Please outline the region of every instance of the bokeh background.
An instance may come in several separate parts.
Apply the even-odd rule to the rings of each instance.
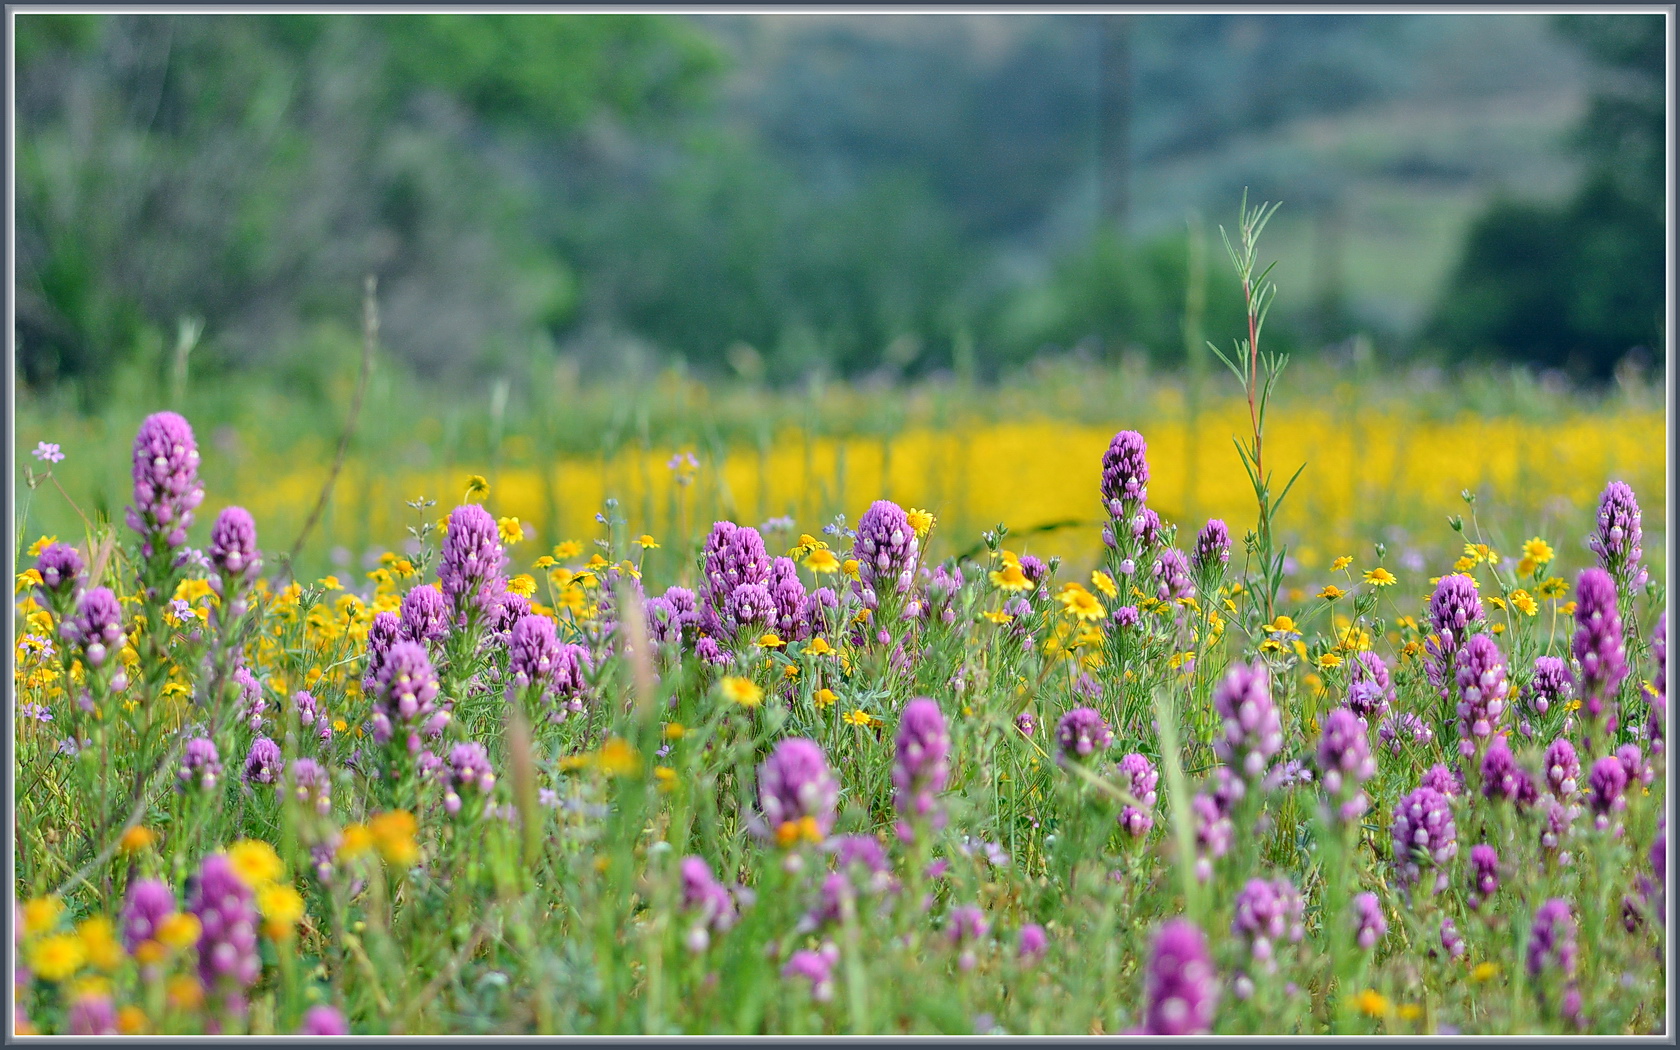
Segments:
[[[26,489],[30,531],[84,532],[83,518],[122,517],[127,442],[145,412],[176,406],[199,427],[214,506],[240,501],[258,512],[268,546],[284,550],[319,492],[358,386],[365,275],[377,277],[377,361],[323,526],[299,558],[337,568],[403,541],[413,497],[458,500],[468,472],[491,478],[493,508],[524,521],[531,558],[561,539],[596,536],[602,500],[616,498],[630,530],[673,535],[663,555],[680,567],[688,534],[718,514],[816,528],[883,495],[938,511],[951,554],[1001,519],[1077,560],[1095,547],[1097,456],[1115,428],[1142,428],[1156,450],[1156,496],[1182,525],[1211,513],[1253,517],[1230,437],[1244,425],[1233,380],[1204,347],[1240,334],[1241,296],[1219,238],[1243,199],[1283,202],[1261,245],[1280,292],[1263,341],[1294,356],[1274,417],[1279,456],[1309,465],[1284,517],[1306,566],[1377,539],[1418,552],[1463,543],[1444,524],[1468,488],[1508,549],[1542,528],[1571,552],[1603,482],[1624,475],[1646,498],[1648,553],[1658,554],[1663,519],[1664,23],[1660,15],[17,15],[16,344],[20,473],[39,439],[66,449],[53,486]],[[691,450],[703,467],[687,485],[666,464]]]

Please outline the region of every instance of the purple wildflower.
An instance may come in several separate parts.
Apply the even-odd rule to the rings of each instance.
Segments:
[[[73,1036],[101,1036],[118,1034],[114,1004],[109,995],[92,992],[84,992],[73,999],[67,1013],[68,1033]]]
[[[1213,705],[1223,721],[1223,733],[1215,739],[1215,752],[1221,760],[1227,763],[1245,779],[1257,780],[1263,775],[1270,761],[1282,747],[1283,739],[1279,714],[1270,696],[1269,679],[1265,664],[1258,662],[1251,666],[1234,661],[1224,679],[1213,690]]]
[[[1020,929],[1017,957],[1024,963],[1030,964],[1042,959],[1048,949],[1048,938],[1044,927],[1036,923],[1027,923]]]
[[[781,971],[784,978],[802,978],[810,982],[812,998],[818,1002],[827,1002],[833,998],[832,970],[839,957],[838,949],[831,943],[825,943],[819,951],[804,949],[794,952]]]
[[[989,929],[989,925],[982,910],[976,905],[965,905],[952,909],[945,932],[952,945],[960,949],[958,964],[963,971],[972,970],[977,962],[974,949],[974,943],[984,938]]]
[[[348,1024],[342,1013],[336,1008],[330,1005],[317,1005],[311,1007],[305,1014],[297,1034],[302,1035],[327,1036],[345,1036],[349,1034]]]
[[[1118,763],[1118,771],[1122,779],[1122,787],[1138,804],[1124,803],[1118,820],[1121,827],[1134,838],[1143,837],[1154,826],[1152,811],[1158,799],[1159,774],[1145,755],[1130,752]]]
[[[60,444],[40,441],[31,454],[40,461],[56,464],[64,459]]]
[[[183,790],[202,790],[207,792],[214,789],[222,770],[218,752],[214,742],[208,738],[200,737],[190,740],[186,745],[178,775],[179,787]]]
[[[1432,634],[1425,642],[1426,672],[1431,683],[1444,699],[1450,695],[1459,650],[1485,617],[1474,578],[1463,573],[1441,577],[1429,602],[1428,613]]]
[[[224,854],[214,854],[203,861],[188,901],[188,910],[199,919],[198,962],[200,979],[206,990],[219,990],[224,996],[224,1010],[234,1014],[243,1013],[245,991],[255,984],[261,970],[256,934],[258,918],[251,891],[236,874],[229,859]]]
[[[1397,712],[1390,715],[1380,723],[1378,731],[1379,740],[1393,755],[1398,756],[1408,747],[1419,748],[1427,746],[1433,740],[1433,730],[1423,719],[1411,712]]]
[[[1358,651],[1349,665],[1350,678],[1347,705],[1360,720],[1368,725],[1380,725],[1389,712],[1394,693],[1389,670],[1380,656],[1373,651]]]
[[[450,628],[450,616],[448,604],[438,586],[427,584],[414,587],[405,595],[400,608],[400,632],[403,639],[424,643],[438,643],[447,638]]]
[[[1192,597],[1195,592],[1195,584],[1190,572],[1190,566],[1183,553],[1174,547],[1167,547],[1158,555],[1151,569],[1151,574],[1156,582],[1156,598],[1164,600]]]
[[[1643,585],[1647,572],[1640,566],[1642,535],[1640,507],[1632,488],[1622,481],[1611,481],[1600,496],[1596,530],[1588,545],[1597,555],[1600,567],[1624,587]]]
[[[554,692],[556,671],[560,658],[560,646],[553,621],[541,615],[526,615],[513,626],[510,637],[508,674],[506,690],[509,699],[528,689],[540,703]]]
[[[486,799],[495,786],[496,778],[492,769],[488,752],[483,744],[474,740],[455,744],[451,750],[449,758],[448,785],[444,800],[445,810],[451,816],[459,815],[463,807],[462,795]]]
[[[1222,810],[1214,798],[1204,793],[1198,793],[1191,799],[1191,811],[1195,821],[1195,840],[1197,857],[1195,873],[1199,881],[1206,882],[1212,876],[1212,862],[1227,853],[1235,826],[1227,811]]]
[[[52,543],[42,549],[34,566],[43,580],[39,589],[45,606],[61,611],[73,608],[86,582],[86,569],[80,553],[75,547],[60,543]]]
[[[801,640],[808,635],[806,622],[803,614],[807,595],[793,559],[786,557],[777,557],[772,562],[770,580],[768,585],[774,609],[771,626],[784,640]]]
[[[1371,950],[1387,931],[1388,925],[1379,899],[1375,893],[1363,892],[1353,898],[1353,906],[1355,919],[1355,941],[1362,950]]]
[[[1503,739],[1494,742],[1485,754],[1480,769],[1482,795],[1489,800],[1505,799],[1523,807],[1533,805],[1539,798],[1538,789],[1528,772],[1521,767]]]
[[[825,839],[832,829],[840,786],[827,764],[821,747],[809,739],[796,737],[782,740],[759,768],[760,807],[770,831],[782,844],[791,844],[814,829],[817,839]]]
[[[1348,707],[1334,709],[1326,718],[1317,751],[1318,764],[1325,789],[1333,798],[1340,799],[1339,817],[1346,822],[1358,820],[1369,804],[1361,786],[1375,774],[1375,762],[1370,752],[1366,724]]]
[[[709,947],[711,934],[725,932],[735,924],[737,913],[734,897],[713,875],[710,866],[700,856],[688,856],[681,862],[680,869],[682,888],[682,909],[692,915],[693,923],[685,942],[691,952],[698,953]]]
[[[1450,958],[1457,959],[1462,957],[1466,949],[1462,937],[1457,930],[1454,920],[1450,917],[1443,917],[1440,924],[1440,941],[1443,949]]]
[[[1504,656],[1491,636],[1477,633],[1457,653],[1457,681],[1459,689],[1457,708],[1461,756],[1468,757],[1483,752],[1489,743],[1504,740],[1503,724],[1509,687]]]
[[[61,624],[61,633],[64,640],[79,649],[88,668],[99,668],[126,644],[126,637],[122,629],[122,613],[120,604],[110,588],[97,587],[84,592],[75,613]]]
[[[1115,607],[1111,617],[1116,627],[1122,629],[1137,627],[1141,619],[1141,614],[1136,606],[1127,605]]]
[[[1493,846],[1485,843],[1473,845],[1469,853],[1471,868],[1471,884],[1468,902],[1473,909],[1479,909],[1484,901],[1492,897],[1499,885],[1499,860],[1497,852]]]
[[[1113,734],[1106,722],[1094,708],[1081,706],[1068,711],[1058,723],[1057,736],[1061,759],[1082,760],[1097,751],[1106,751],[1112,744]]]
[[[279,781],[283,768],[283,761],[279,745],[269,737],[259,736],[253,741],[245,763],[242,778],[246,784],[275,784]]]
[[[1275,970],[1275,945],[1286,940],[1292,943],[1299,942],[1304,935],[1304,902],[1293,884],[1286,877],[1271,881],[1255,878],[1248,881],[1237,895],[1231,932],[1248,943],[1252,957],[1269,972]]]
[[[1649,786],[1654,778],[1654,771],[1651,765],[1645,761],[1645,757],[1637,744],[1627,743],[1618,748],[1615,755],[1622,765],[1626,776],[1627,785],[1630,789],[1637,781],[1642,786]]]
[[[905,511],[894,502],[878,499],[860,516],[853,548],[853,556],[859,562],[859,581],[866,592],[875,593],[890,590],[903,593],[910,589],[919,552],[918,542]]]
[[[1392,827],[1394,859],[1402,884],[1411,885],[1418,883],[1426,866],[1437,869],[1435,891],[1445,888],[1447,881],[1446,864],[1457,854],[1456,829],[1448,798],[1430,787],[1421,786],[1396,804]]]
[[[1572,831],[1573,821],[1578,811],[1578,807],[1553,798],[1547,800],[1544,813],[1545,819],[1539,838],[1540,845],[1543,852],[1555,858],[1559,863],[1567,865],[1570,861],[1570,855],[1563,848]]]
[[[1146,977],[1143,1035],[1181,1035],[1204,1034],[1210,1031],[1217,992],[1214,970],[1208,955],[1205,937],[1200,929],[1186,919],[1174,918],[1164,924],[1154,940]]]
[[[1650,637],[1650,647],[1654,666],[1652,678],[1652,687],[1658,697],[1666,698],[1666,668],[1667,646],[1666,641],[1668,612],[1665,607],[1653,628]]]
[[[382,744],[390,741],[398,730],[406,730],[410,735],[409,750],[418,751],[417,733],[433,716],[438,680],[425,649],[418,642],[398,641],[391,645],[374,686],[372,726],[375,740]]]
[[[1420,781],[1421,786],[1430,787],[1450,799],[1463,794],[1464,786],[1461,776],[1445,764],[1437,763],[1424,773]]]
[[[375,613],[369,625],[366,640],[366,661],[362,681],[364,692],[371,692],[379,678],[392,644],[404,639],[399,615],[386,610]]]
[[[1024,711],[1015,716],[1014,723],[1017,730],[1024,736],[1030,738],[1035,734],[1037,724],[1034,715],[1028,711]]]
[[[1136,431],[1121,431],[1115,435],[1103,457],[1102,464],[1101,492],[1104,504],[1111,517],[1122,518],[1126,510],[1141,505],[1147,498],[1147,483],[1149,479],[1149,469],[1146,456],[1147,446],[1144,437]]]
[[[901,837],[910,838],[916,826],[925,821],[933,830],[944,826],[944,813],[938,809],[938,795],[945,787],[949,773],[950,738],[945,719],[937,703],[928,698],[915,698],[906,705],[900,719],[892,777],[895,789],[895,803],[901,818],[899,830]]]
[[[450,514],[441,552],[440,588],[458,624],[465,625],[479,615],[491,612],[491,606],[506,589],[502,574],[505,562],[497,521],[482,507],[475,504],[465,504],[456,507]]]
[[[1223,520],[1215,518],[1208,521],[1197,535],[1191,563],[1198,574],[1205,577],[1213,577],[1229,562],[1231,541],[1227,525]]]
[[[1626,806],[1625,791],[1628,781],[1627,774],[1620,759],[1614,756],[1607,756],[1595,761],[1588,775],[1587,798],[1588,807],[1595,814],[1595,827],[1603,831],[1610,826],[1612,816],[1621,812]]]
[[[120,935],[125,948],[131,953],[142,943],[156,938],[159,925],[176,910],[176,900],[173,891],[168,884],[156,879],[139,879],[129,885],[120,919]]]
[[[1617,610],[1615,584],[1603,569],[1588,568],[1579,575],[1577,582],[1576,632],[1573,641],[1573,652],[1579,667],[1578,690],[1590,740],[1602,716],[1609,714],[1603,730],[1607,734],[1614,734],[1616,714],[1612,706],[1619,686],[1628,673],[1621,619]]]
[[[291,793],[302,806],[313,809],[319,816],[327,816],[331,810],[331,781],[327,770],[313,759],[299,757],[291,762],[287,775]]]
[[[215,583],[219,594],[226,598],[240,592],[254,580],[261,567],[261,553],[257,546],[257,529],[252,515],[242,507],[230,506],[219,513],[212,526],[208,556],[218,575]]]
[[[1572,982],[1575,975],[1577,954],[1576,923],[1569,901],[1561,898],[1552,898],[1542,903],[1536,911],[1530,932],[1526,956],[1526,967],[1530,978],[1537,978],[1554,970],[1567,982]]]
[[[1568,801],[1577,796],[1581,775],[1581,765],[1573,744],[1566,738],[1560,737],[1549,746],[1544,757],[1546,779],[1550,790],[1559,800]]]
[[[174,412],[162,412],[146,417],[135,436],[132,460],[133,502],[127,510],[127,525],[141,535],[143,555],[149,559],[184,545],[195,508],[203,501],[204,489],[197,472],[200,457],[190,423]]]
[[[770,628],[777,618],[777,606],[767,585],[760,583],[750,583],[738,586],[730,594],[723,605],[723,622],[727,631],[733,633],[745,631],[757,635]]]

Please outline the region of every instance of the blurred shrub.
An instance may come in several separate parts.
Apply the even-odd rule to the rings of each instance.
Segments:
[[[1665,27],[1661,16],[1596,15],[1559,18],[1558,30],[1577,43],[1601,68],[1601,83],[1575,141],[1587,160],[1587,176],[1575,196],[1558,206],[1507,199],[1495,202],[1470,228],[1460,262],[1426,331],[1429,338],[1441,345],[1532,360],[1582,377],[1607,378],[1623,356],[1636,347],[1661,347],[1665,289],[1664,64]]]

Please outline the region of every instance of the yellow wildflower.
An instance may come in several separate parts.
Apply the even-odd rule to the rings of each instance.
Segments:
[[[663,732],[665,739],[670,740],[675,740],[680,739],[685,735],[687,730],[683,724],[675,722],[665,725]]]
[[[61,900],[55,896],[47,896],[30,900],[23,906],[23,923],[25,936],[35,936],[53,927],[57,922],[64,909]]]
[[[283,864],[273,846],[264,841],[246,839],[229,846],[227,857],[237,877],[249,887],[257,889],[277,881],[283,873]]]
[[[823,838],[821,830],[813,817],[807,816],[795,821],[785,821],[776,828],[775,835],[777,843],[785,848],[790,847],[802,841],[819,844]]]
[[[1477,982],[1484,982],[1498,975],[1499,967],[1495,962],[1485,961],[1476,965],[1471,971],[1470,977]]]
[[[832,551],[825,549],[816,549],[811,552],[804,562],[806,568],[817,574],[833,574],[840,569],[841,563],[837,557]]]
[[[1006,560],[1002,569],[992,570],[989,574],[990,581],[999,589],[1010,592],[1017,592],[1032,588],[1032,582],[1027,578],[1017,562],[1012,560]]]
[[[119,1034],[128,1035],[136,1035],[145,1033],[147,1025],[147,1018],[143,1009],[133,1004],[128,1004],[119,1009],[117,1015],[117,1026]]]
[[[415,839],[418,824],[412,813],[399,810],[380,813],[368,821],[368,829],[376,846],[387,862],[405,869],[414,865],[419,859],[419,849]]]
[[[291,937],[297,924],[303,918],[305,907],[301,895],[290,885],[276,884],[265,888],[257,894],[256,902],[260,913],[265,920],[265,930],[273,940],[285,940]]]
[[[1058,597],[1068,615],[1083,621],[1099,620],[1106,615],[1105,609],[1098,599],[1077,582],[1067,583]]]
[[[21,594],[44,584],[38,569],[30,568],[17,575],[15,585],[14,593]]]
[[[38,557],[45,548],[53,543],[57,542],[57,536],[53,535],[49,536],[43,535],[31,544],[27,550],[28,557]]]
[[[98,970],[111,971],[121,964],[125,953],[115,934],[111,921],[103,916],[93,916],[78,924],[77,931],[87,961]]]
[[[474,474],[468,476],[464,499],[467,501],[482,500],[490,494],[490,486],[486,478],[481,475]]]
[[[1340,572],[1344,570],[1353,562],[1352,556],[1344,555],[1334,559],[1329,568],[1331,572]]]
[[[841,566],[843,574],[849,578],[854,579],[859,579],[859,562],[855,559],[848,559],[844,561]]]
[[[661,765],[655,767],[654,773],[658,788],[662,792],[669,792],[675,789],[677,782],[677,776],[675,770],[671,767]]]
[[[1576,613],[1577,603],[1572,600],[1565,603],[1559,607],[1559,613],[1566,617],[1572,616]]]
[[[1386,567],[1379,566],[1366,572],[1363,577],[1366,583],[1376,587],[1387,587],[1396,583],[1397,579]]]
[[[166,994],[169,1005],[177,1009],[185,1011],[197,1010],[203,1004],[204,992],[202,984],[194,977],[184,974],[173,977],[168,981]]]
[[[519,574],[508,580],[506,586],[507,592],[523,597],[529,598],[536,593],[537,586],[534,578],[528,574]]]
[[[1355,998],[1355,1004],[1360,1011],[1368,1016],[1375,1017],[1386,1017],[1392,1010],[1391,1004],[1387,997],[1372,989],[1367,989],[1357,994]]]
[[[1421,1006],[1417,1004],[1400,1004],[1397,1009],[1397,1016],[1402,1020],[1408,1021],[1415,1020],[1421,1016],[1422,1012]]]
[[[1553,576],[1546,579],[1535,588],[1536,595],[1542,599],[1553,600],[1566,596],[1569,590],[1569,586],[1565,578]]]
[[[85,949],[80,938],[72,935],[58,934],[39,940],[28,949],[27,957],[30,968],[36,975],[47,980],[57,982],[62,981],[76,973],[86,961]]]
[[[498,531],[501,541],[505,544],[516,544],[522,542],[525,538],[525,534],[519,519],[512,516],[497,518]]]
[[[773,632],[759,636],[758,642],[759,646],[772,649],[784,647],[787,643],[778,635]]]
[[[830,689],[826,688],[822,688],[815,691],[813,695],[813,701],[819,710],[825,709],[833,705],[837,699],[836,694]]]
[[[833,647],[821,636],[816,636],[804,647],[804,651],[816,656],[822,656],[834,652]]]
[[[1322,670],[1328,670],[1340,666],[1343,662],[1341,657],[1334,653],[1327,652],[1320,655],[1317,661],[1318,667]]]
[[[1329,584],[1322,588],[1318,593],[1317,597],[1330,602],[1335,602],[1344,596],[1346,592],[1334,584]]]
[[[763,698],[762,689],[749,679],[737,676],[725,676],[720,683],[720,688],[725,699],[742,706],[751,708],[759,705]]]
[[[1118,588],[1111,576],[1100,570],[1093,570],[1092,575],[1092,583],[1106,598],[1113,599],[1118,597]]]
[[[164,918],[158,925],[156,931],[157,941],[176,950],[183,949],[197,943],[201,933],[201,924],[197,917],[190,913],[176,912]]]
[[[582,544],[575,540],[567,540],[559,543],[553,548],[552,553],[554,558],[561,561],[577,557],[583,550]]]
[[[849,725],[858,726],[866,726],[870,724],[871,718],[869,714],[860,708],[854,708],[843,715],[842,720]]]
[[[929,533],[936,523],[936,518],[931,512],[921,509],[912,508],[907,512],[908,521],[918,539],[924,537]]]

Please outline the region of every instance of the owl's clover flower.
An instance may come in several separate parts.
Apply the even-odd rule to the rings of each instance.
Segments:
[[[439,643],[448,637],[450,629],[450,614],[448,604],[438,586],[427,584],[412,587],[404,597],[400,607],[400,636],[407,640],[430,644]]]
[[[1343,822],[1354,822],[1362,816],[1369,804],[1362,785],[1375,774],[1376,766],[1370,751],[1366,725],[1350,708],[1336,708],[1325,719],[1317,753],[1318,766],[1326,792],[1340,803],[1337,815]]]
[[[1480,909],[1481,905],[1497,891],[1499,884],[1499,860],[1497,852],[1493,846],[1485,843],[1473,845],[1469,853],[1471,869],[1471,886],[1468,901],[1472,909]]]
[[[853,556],[858,562],[859,581],[865,593],[877,596],[886,592],[904,594],[910,590],[913,579],[913,571],[919,557],[919,544],[906,512],[894,502],[878,499],[860,517],[853,547]]]
[[[1094,752],[1105,751],[1112,745],[1113,734],[1106,722],[1094,708],[1083,706],[1070,709],[1061,719],[1057,728],[1057,739],[1060,749],[1060,759],[1078,761],[1086,758]]]
[[[463,808],[463,796],[486,800],[493,789],[496,781],[487,749],[476,740],[454,744],[450,753],[447,786],[444,802],[446,813],[452,817],[460,814]]]
[[[1353,898],[1353,905],[1356,943],[1363,950],[1370,951],[1387,931],[1388,925],[1379,899],[1375,893],[1363,892]]]
[[[135,437],[132,459],[133,503],[127,508],[126,523],[142,537],[142,554],[149,560],[183,546],[196,509],[202,501],[205,491],[197,473],[200,457],[191,425],[180,415],[169,411],[152,414],[143,421]]]
[[[933,830],[943,827],[945,817],[938,805],[938,796],[945,788],[949,774],[950,736],[944,717],[936,701],[917,697],[909,702],[902,713],[896,743],[892,778],[895,790],[895,804],[900,814],[899,835],[909,840],[918,825],[924,822]]]
[[[1139,804],[1125,803],[1117,820],[1121,826],[1132,838],[1141,838],[1153,828],[1153,811],[1158,799],[1159,773],[1142,753],[1129,753],[1123,757],[1118,766],[1122,787]]]
[[[1456,654],[1456,675],[1459,697],[1457,705],[1460,754],[1466,758],[1484,752],[1489,743],[1504,740],[1503,725],[1509,688],[1505,659],[1493,637],[1477,633]]]
[[[1435,890],[1444,889],[1447,883],[1446,865],[1457,853],[1456,828],[1448,798],[1430,787],[1421,786],[1397,802],[1393,815],[1392,832],[1394,861],[1402,884],[1409,886],[1418,884],[1425,868],[1436,868]]]
[[[1486,616],[1473,576],[1454,574],[1440,578],[1430,599],[1428,612],[1431,634],[1425,643],[1425,666],[1429,680],[1443,698],[1450,696],[1454,680],[1458,651]]]
[[[418,733],[436,718],[447,720],[447,712],[437,711],[434,704],[438,691],[438,680],[424,647],[418,643],[399,640],[391,645],[374,685],[372,726],[375,741],[382,744],[391,741],[398,731],[408,732],[408,751],[419,751]]]
[[[1204,1034],[1210,1031],[1218,992],[1214,970],[1202,931],[1187,919],[1175,918],[1165,923],[1154,939],[1145,978],[1143,1035],[1181,1035]]]
[[[789,846],[802,840],[820,842],[827,838],[833,827],[840,786],[829,768],[821,747],[809,739],[795,737],[782,740],[759,768],[759,796],[761,812],[771,834],[780,845]]]
[[[1255,878],[1248,881],[1237,895],[1231,932],[1248,943],[1252,958],[1269,971],[1275,970],[1275,946],[1281,942],[1298,943],[1304,935],[1304,902],[1291,881],[1285,877],[1272,880]]]
[[[261,962],[257,952],[258,916],[251,889],[240,879],[228,857],[223,854],[214,854],[205,859],[197,874],[194,888],[188,899],[188,911],[199,920],[198,959],[199,978],[206,990],[222,994],[222,1010],[236,1016],[243,1013],[246,991],[256,983],[261,971]]]
[[[278,783],[283,769],[283,761],[279,745],[269,737],[259,736],[252,743],[245,762],[242,778],[246,784],[260,784],[269,785]]]
[[[1216,755],[1247,780],[1259,780],[1283,743],[1282,727],[1278,711],[1271,698],[1268,672],[1263,662],[1247,665],[1235,661],[1213,692],[1213,705],[1223,721],[1223,730],[1214,742]]]
[[[502,574],[506,561],[496,520],[479,504],[462,504],[451,512],[442,547],[440,569],[440,589],[458,625],[464,626],[492,613],[492,606],[507,589]]]
[[[176,898],[168,884],[159,880],[142,878],[130,883],[120,918],[120,929],[122,944],[131,954],[145,941],[157,939],[159,927],[176,909]]]
[[[1579,667],[1578,690],[1589,743],[1599,728],[1600,719],[1606,716],[1602,732],[1614,734],[1616,719],[1614,704],[1618,689],[1628,673],[1622,623],[1617,610],[1615,583],[1603,569],[1588,568],[1577,579],[1576,630],[1573,640],[1573,653]]]
[[[182,791],[197,790],[208,792],[214,789],[223,769],[217,749],[213,741],[205,737],[198,737],[188,741],[185,747],[181,765],[177,773],[178,785]]]
[[[1621,481],[1611,481],[1600,496],[1595,532],[1589,540],[1589,547],[1597,555],[1600,567],[1625,588],[1643,585],[1649,573],[1640,565],[1642,554],[1641,511],[1635,494],[1630,486]]]
[[[685,944],[691,952],[698,953],[709,947],[712,934],[725,932],[736,923],[737,909],[733,894],[714,877],[710,867],[702,857],[690,855],[681,862],[680,869],[682,888],[682,910],[691,916],[692,922]]]

